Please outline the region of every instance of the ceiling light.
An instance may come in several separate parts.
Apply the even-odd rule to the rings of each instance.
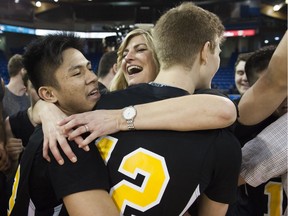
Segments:
[[[15,0],[16,5],[18,2],[19,4],[19,0]]]
[[[277,4],[273,6],[273,11],[277,12],[278,11],[286,4],[284,3],[280,3],[282,4]]]
[[[278,3],[277,5],[274,5],[273,8],[274,11],[279,11],[281,7]]]
[[[38,1],[35,3],[36,7],[41,7],[41,5],[42,5],[40,1]]]

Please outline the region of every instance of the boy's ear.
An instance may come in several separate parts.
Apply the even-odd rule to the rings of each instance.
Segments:
[[[54,93],[54,89],[52,87],[46,86],[41,86],[38,90],[39,97],[45,101],[48,102],[52,103],[56,103],[58,99],[57,100],[57,96]]]
[[[117,69],[117,63],[113,64],[113,74],[115,75],[116,74],[118,70]]]
[[[209,41],[207,41],[204,45],[201,51],[201,64],[202,62],[205,66],[208,62],[208,55],[210,52],[210,47],[211,45]]]

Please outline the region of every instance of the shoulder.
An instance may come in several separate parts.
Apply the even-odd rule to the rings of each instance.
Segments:
[[[223,93],[216,89],[199,89],[195,91],[194,94],[209,94],[214,95],[221,96],[229,98],[228,95]]]

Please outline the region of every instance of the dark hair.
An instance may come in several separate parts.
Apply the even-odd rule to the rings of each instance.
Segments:
[[[19,74],[22,68],[24,68],[22,60],[23,60],[23,59],[22,55],[18,54],[13,55],[9,60],[8,63],[7,67],[8,65],[8,72],[10,77],[13,77]]]
[[[59,89],[59,85],[55,78],[55,72],[62,62],[63,61],[62,56],[63,51],[69,48],[74,48],[80,51],[84,50],[83,49],[83,42],[81,39],[70,33],[58,33],[60,34],[49,35],[42,37],[38,38],[34,40],[25,48],[25,52],[23,56],[23,63],[28,75],[29,79],[32,83],[38,93],[39,87],[46,85],[50,85]]]
[[[270,46],[265,46],[255,51],[249,58],[246,62],[245,66],[245,70],[248,82],[249,82],[250,86],[251,86],[256,82],[257,78],[257,74],[258,74],[264,71],[268,66],[276,47],[275,45],[268,45]]]
[[[239,63],[241,61],[245,61],[246,62],[253,53],[254,52],[251,52],[247,53],[240,53],[238,56],[234,66],[235,66],[235,69],[236,67]],[[235,71],[236,73],[236,70]]]
[[[117,51],[111,51],[103,54],[99,62],[99,64],[97,72],[97,76],[100,78],[102,78],[106,76],[109,72],[109,71],[113,65],[117,63]]]

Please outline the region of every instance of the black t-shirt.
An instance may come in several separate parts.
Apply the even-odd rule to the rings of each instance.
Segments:
[[[218,202],[230,203],[235,200],[237,184],[241,161],[241,151],[239,143],[229,129],[218,129],[214,130],[187,132],[165,131],[132,131],[115,133],[110,136],[102,137],[97,140],[97,145],[102,156],[107,164],[112,187],[110,193],[123,214],[127,216],[134,215],[147,215],[151,216],[156,215],[174,216],[186,211],[200,194],[205,193],[209,198]],[[125,106],[150,102],[178,96],[188,95],[188,93],[182,89],[159,85],[142,84],[128,88],[124,91],[113,92],[102,96],[101,100],[97,103],[97,109],[113,109],[127,107]],[[187,116],[187,118],[193,118],[193,116]],[[176,113],[182,110],[175,110]]]
[[[19,168],[16,174],[16,181],[14,191],[17,190],[17,193],[12,193],[13,199],[9,200],[17,199],[15,201],[10,203],[10,210],[13,205],[16,213],[10,215],[17,215],[16,212],[22,209],[22,215],[24,215],[27,208],[27,199],[31,198],[37,210],[37,213],[48,215],[53,215],[53,209],[62,203],[62,198],[67,195],[87,190],[98,189],[109,190],[109,181],[106,167],[94,143],[91,143],[89,153],[80,148],[74,143],[70,141],[70,146],[76,155],[78,160],[76,164],[71,162],[70,161],[59,148],[62,157],[66,162],[60,167],[52,155],[50,163],[45,160],[42,155],[43,141],[43,134],[41,126],[37,126],[25,150],[20,163],[20,176],[19,173]],[[22,196],[27,192],[27,197]]]
[[[9,117],[9,121],[13,135],[17,138],[22,139],[22,143],[25,148],[28,143],[29,139],[32,134],[34,130],[34,127],[29,118],[27,111],[27,108],[26,110],[17,112],[17,113],[10,116]]]

